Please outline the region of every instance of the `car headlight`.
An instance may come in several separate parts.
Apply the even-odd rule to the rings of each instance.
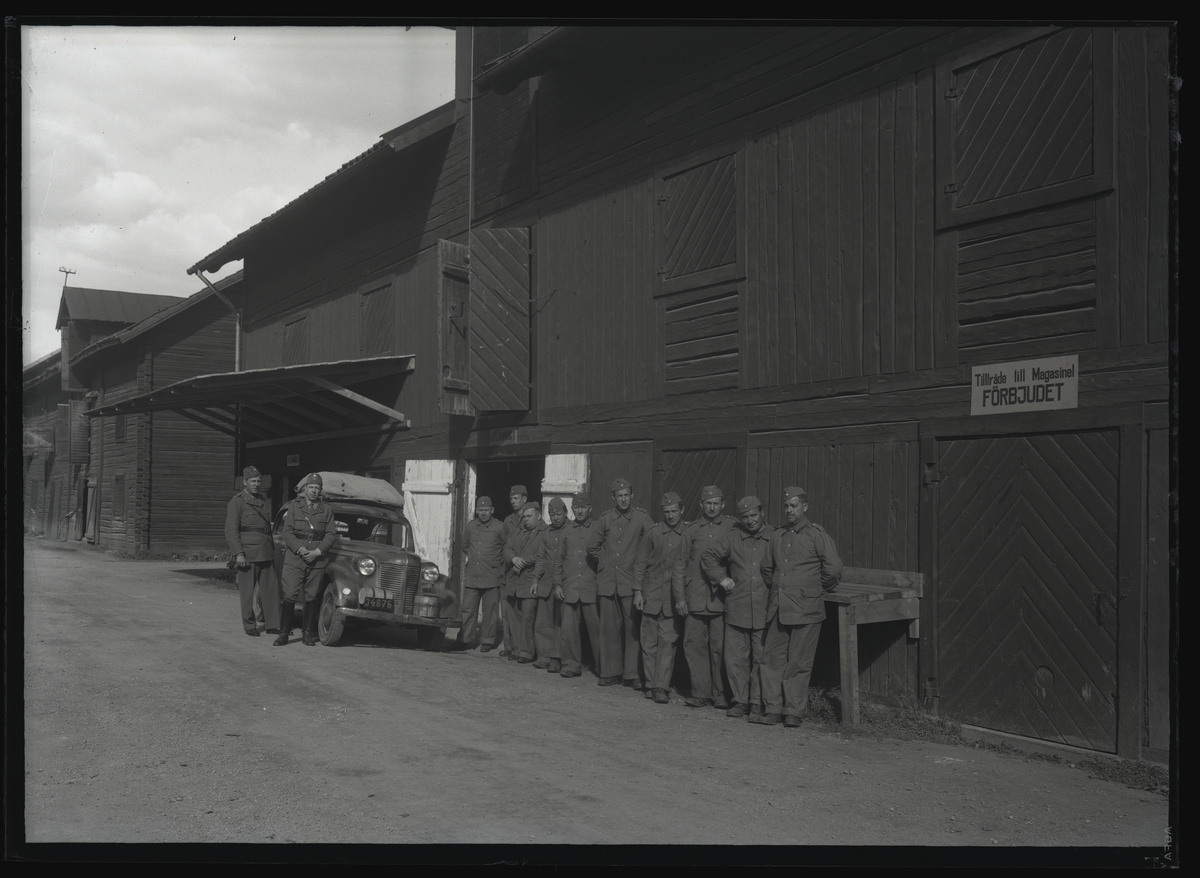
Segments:
[[[356,566],[358,571],[361,575],[368,576],[374,573],[376,569],[376,563],[374,559],[368,556],[365,556],[357,560]]]
[[[436,582],[440,575],[440,571],[436,564],[429,562],[422,565],[421,574],[422,581],[429,583]]]

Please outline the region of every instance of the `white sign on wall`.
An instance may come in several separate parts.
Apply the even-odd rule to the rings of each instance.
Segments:
[[[1078,408],[1078,355],[1065,356],[978,366],[972,367],[970,415],[1013,413]]]

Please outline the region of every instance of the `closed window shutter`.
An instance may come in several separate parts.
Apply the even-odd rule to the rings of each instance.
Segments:
[[[309,362],[309,351],[308,318],[306,316],[284,325],[283,336],[283,365],[299,365]]]
[[[474,410],[469,397],[469,283],[468,246],[440,239],[438,247],[439,269],[438,297],[439,355],[438,369],[440,385],[439,397],[439,410],[444,414],[473,415]]]
[[[394,353],[395,341],[395,300],[393,283],[389,280],[386,284],[362,293],[361,303],[362,315],[362,341],[361,352],[364,357],[380,356]]]
[[[469,395],[474,408],[483,411],[524,411],[530,408],[530,353],[531,341],[530,310],[529,231],[525,228],[472,230],[470,243]]]

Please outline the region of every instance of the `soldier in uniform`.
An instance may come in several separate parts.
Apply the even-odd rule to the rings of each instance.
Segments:
[[[298,497],[287,503],[284,514],[283,535],[286,546],[282,570],[283,616],[279,637],[273,642],[277,647],[289,643],[295,603],[301,603],[303,608],[302,641],[305,645],[316,645],[317,598],[324,570],[328,562],[327,553],[336,535],[336,526],[332,510],[321,498],[322,480],[318,473],[309,473],[297,487]]]
[[[661,499],[663,521],[653,526],[639,549],[634,572],[634,606],[642,612],[641,641],[643,667],[647,678],[645,696],[661,704],[668,703],[681,618],[675,615],[672,604],[672,581],[674,569],[683,541],[682,500],[676,492],[667,492]]]
[[[561,594],[561,560],[568,519],[565,503],[559,497],[553,497],[548,504],[549,527],[543,530],[544,565],[542,578],[538,581],[534,635],[536,659],[533,666],[555,674],[561,672],[560,620]]]
[[[557,562],[550,562],[558,568],[559,584],[556,591],[561,601],[560,643],[562,658],[561,677],[581,677],[582,665],[581,622],[586,625],[593,653],[598,665],[599,637],[599,619],[597,611],[597,565],[596,554],[603,542],[596,521],[590,518],[592,507],[589,494],[581,492],[572,497],[572,512],[575,519],[566,523]]]
[[[533,662],[534,632],[538,587],[544,571],[544,552],[543,537],[545,526],[540,517],[541,510],[538,502],[527,502],[521,510],[521,525],[509,536],[504,549],[504,557],[508,568],[505,588],[514,596],[510,604],[513,614],[512,626],[515,641],[511,646],[512,652],[509,657],[523,664]]]
[[[633,489],[629,481],[619,477],[611,484],[614,507],[601,516],[598,523],[603,545],[595,553],[599,560],[597,593],[600,624],[600,685],[623,684],[640,692],[644,685],[639,674],[639,635],[640,612],[635,608],[633,597],[633,568],[641,543],[655,523],[644,510],[632,506]]]
[[[258,469],[252,465],[243,469],[243,488],[228,502],[225,525],[225,537],[236,562],[243,626],[249,636],[258,636],[254,596],[257,589],[267,632],[276,631],[280,625],[280,603],[279,586],[273,562],[273,545],[271,535],[272,510],[269,499],[259,493],[262,480]]]
[[[784,517],[787,524],[775,533],[772,540],[774,566],[768,603],[762,681],[765,714],[763,724],[777,724],[781,719],[787,729],[801,726],[801,714],[806,706],[812,668],[822,622],[825,618],[824,595],[835,588],[844,569],[832,539],[822,527],[807,519],[807,495],[803,488],[787,487],[784,491]]]
[[[677,613],[685,617],[683,648],[691,679],[691,694],[684,702],[691,707],[713,706],[719,709],[729,709],[728,688],[723,660],[724,631],[722,618],[724,610],[724,590],[705,579],[701,571],[702,553],[731,531],[736,523],[733,518],[723,515],[723,492],[718,486],[710,485],[702,489],[701,506],[703,515],[685,529],[683,546],[673,575],[673,594]]]
[[[507,585],[502,591],[504,600],[500,612],[503,629],[503,647],[499,652],[500,657],[507,657],[511,660],[518,660],[518,655],[514,648],[519,638],[519,632],[513,626],[519,627],[517,620],[517,610],[513,605],[514,597]],[[506,542],[520,529],[521,511],[529,498],[526,486],[517,484],[510,488],[510,504],[513,510],[503,521],[505,530],[504,537]]]
[[[458,640],[468,649],[478,645],[482,654],[495,648],[499,631],[499,599],[505,571],[504,550],[506,531],[504,524],[493,516],[493,504],[488,496],[480,496],[476,502],[476,515],[466,526],[463,539],[463,549],[466,555],[464,574],[462,624]],[[484,610],[481,632],[476,629],[481,602]]]
[[[761,671],[770,582],[773,570],[772,540],[775,530],[764,523],[761,504],[757,497],[749,496],[739,501],[737,509],[741,523],[703,552],[702,569],[705,577],[725,591],[724,616],[724,661],[733,697],[733,705],[725,714],[731,717],[746,717],[749,713],[757,723],[762,717]]]

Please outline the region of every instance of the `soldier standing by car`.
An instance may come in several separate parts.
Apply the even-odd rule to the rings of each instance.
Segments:
[[[762,718],[762,698],[761,671],[770,582],[774,564],[772,550],[774,529],[764,523],[760,500],[752,495],[739,500],[737,509],[741,523],[702,554],[702,570],[707,579],[725,590],[724,617],[724,661],[733,697],[733,705],[725,714],[731,717],[745,717],[749,713],[751,722],[760,722]]]
[[[503,590],[503,602],[499,610],[503,631],[503,647],[499,652],[500,657],[507,657],[516,661],[518,657],[514,647],[519,638],[519,625],[517,611],[513,606],[514,597],[506,586]],[[512,512],[504,519],[505,541],[511,538],[521,527],[521,511],[529,498],[526,486],[518,484],[511,487],[509,496]]]
[[[480,496],[476,501],[476,515],[466,526],[463,539],[463,548],[466,555],[463,590],[462,626],[459,633],[459,642],[469,649],[479,645],[480,653],[489,652],[495,647],[499,631],[499,599],[505,571],[504,548],[507,530],[504,524],[493,516],[493,504],[488,496]],[[477,631],[477,622],[481,603],[483,611],[482,629]]]
[[[544,572],[544,550],[543,537],[545,526],[540,517],[540,505],[536,502],[527,502],[521,510],[521,523],[517,530],[510,535],[504,549],[505,560],[508,565],[506,588],[513,596],[511,604],[513,615],[512,626],[515,638],[509,658],[527,664],[533,661],[535,620],[538,584]]]
[[[579,492],[572,497],[572,512],[575,520],[566,523],[557,565],[560,569],[561,609],[560,643],[562,658],[561,677],[581,677],[582,664],[581,623],[586,625],[593,656],[599,672],[599,619],[597,611],[597,562],[595,554],[603,543],[596,521],[590,518],[592,507],[589,493]]]
[[[271,632],[280,628],[280,600],[279,585],[273,562],[273,547],[271,535],[272,510],[269,499],[259,493],[262,480],[258,469],[252,465],[243,469],[243,488],[228,502],[225,525],[225,536],[236,565],[243,626],[249,636],[259,636],[257,625],[254,596],[257,588],[266,630]]]
[[[777,724],[781,718],[786,728],[800,727],[802,713],[806,706],[813,662],[822,622],[825,618],[824,595],[835,588],[844,569],[832,539],[821,526],[807,519],[807,494],[801,487],[785,487],[784,492],[784,517],[787,524],[773,536],[772,551],[775,566],[768,601],[762,680],[765,709],[763,724]]]
[[[279,637],[273,642],[277,647],[289,643],[295,603],[301,603],[303,608],[302,641],[305,645],[316,645],[317,600],[324,571],[328,561],[327,554],[337,533],[332,509],[321,499],[322,477],[316,472],[306,475],[296,489],[302,495],[288,502],[284,512],[283,535],[286,546],[282,571],[283,610]]]
[[[641,613],[634,607],[633,588],[633,568],[641,543],[655,523],[643,509],[632,507],[633,487],[627,479],[619,478],[612,483],[613,507],[599,518],[599,528],[604,544],[595,552],[599,559],[597,592],[600,623],[600,653],[601,675],[598,685],[613,685],[620,683],[639,691],[644,687],[638,669],[640,655],[638,631]]]
[[[702,518],[691,523],[685,530],[683,546],[673,576],[673,594],[677,612],[685,617],[684,632],[684,653],[691,679],[691,691],[685,702],[689,707],[700,707],[711,705],[719,709],[729,709],[728,690],[723,659],[724,631],[723,627],[724,591],[704,578],[701,568],[702,553],[731,531],[736,523],[733,518],[723,515],[723,492],[718,486],[710,485],[702,489],[701,504]]]
[[[669,703],[669,694],[681,619],[675,615],[672,605],[672,581],[674,568],[683,543],[682,500],[676,492],[667,492],[661,499],[663,521],[653,526],[642,543],[635,563],[634,582],[635,605],[642,613],[640,634],[643,666],[646,677],[646,696],[661,704]]]
[[[559,497],[553,497],[548,504],[549,527],[543,529],[544,559],[543,574],[537,585],[534,636],[536,660],[532,666],[554,673],[561,672],[560,609],[562,600],[561,577],[561,560],[568,519],[565,503]]]

